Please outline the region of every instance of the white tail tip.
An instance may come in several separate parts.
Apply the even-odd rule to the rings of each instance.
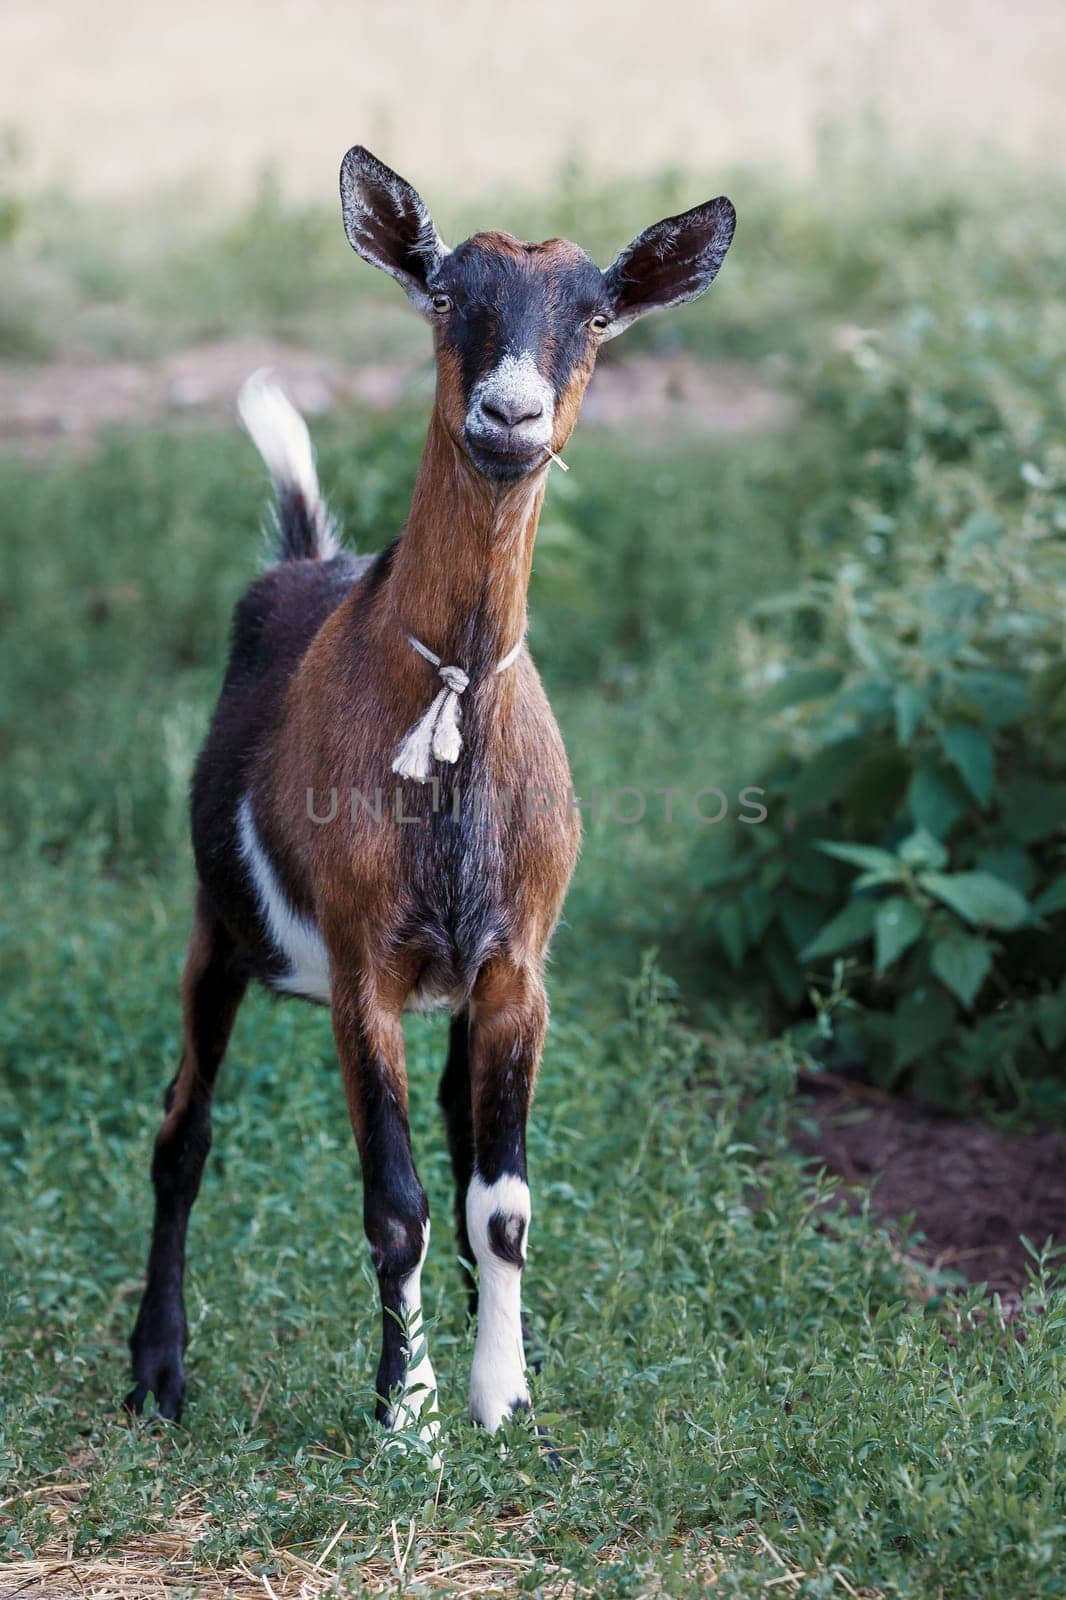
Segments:
[[[256,371],[246,380],[239,393],[237,405],[239,416],[266,465],[282,507],[279,524],[283,554],[312,554],[327,559],[338,549],[335,527],[321,499],[310,435],[303,418],[287,396],[271,370],[264,368]],[[284,512],[285,500],[298,495],[305,507],[312,547],[294,546],[285,523]]]
[[[318,485],[310,436],[303,418],[290,401],[270,369],[262,368],[253,373],[242,386],[238,399],[238,411],[240,418],[264,460],[276,488],[280,490],[298,489],[310,500],[318,499]]]

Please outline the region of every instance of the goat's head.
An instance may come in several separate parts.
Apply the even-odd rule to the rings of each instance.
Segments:
[[[580,247],[561,239],[526,244],[503,232],[479,232],[451,251],[442,243],[428,209],[413,188],[359,145],[346,154],[341,171],[342,213],[349,243],[365,260],[391,274],[434,328],[438,371],[438,405],[449,434],[481,474],[495,481],[518,478],[547,463],[547,448],[559,452],[571,434],[600,345],[647,312],[689,301],[705,291],[716,275],[734,234],[735,212],[728,199],[718,198],[647,228],[602,272]]]

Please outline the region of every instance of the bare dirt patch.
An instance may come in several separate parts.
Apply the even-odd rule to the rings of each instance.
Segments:
[[[798,1127],[793,1134],[796,1147],[851,1184],[870,1188],[872,1209],[886,1226],[912,1215],[919,1237],[915,1253],[937,1269],[952,1269],[1002,1295],[1008,1304],[1016,1304],[1033,1263],[1021,1235],[1040,1249],[1049,1237],[1066,1244],[1066,1134],[1048,1130],[1022,1135],[1005,1134],[984,1124],[960,1122],[929,1108],[838,1082],[815,1089],[805,1114],[814,1127]]]
[[[644,354],[604,361],[596,370],[582,409],[582,425],[621,429],[638,427],[654,440],[671,434],[694,436],[752,431],[780,424],[789,409],[786,397],[742,363],[704,362],[685,351],[670,355]]]
[[[299,408],[313,418],[350,403],[386,413],[416,395],[428,398],[432,388],[432,364],[409,358],[350,365],[271,340],[247,339],[201,345],[156,361],[54,362],[44,364],[0,363],[0,441],[38,453],[51,440],[89,441],[110,425],[157,424],[169,418],[201,414],[220,419],[233,416],[236,397],[244,378],[261,366],[275,369]],[[653,440],[675,434],[697,437],[762,428],[778,422],[787,412],[786,398],[743,364],[708,364],[682,352],[668,357],[645,354],[606,362],[594,378],[584,411],[584,426],[639,430],[639,436]]]
[[[109,426],[158,423],[173,414],[203,412],[232,415],[240,386],[250,373],[263,366],[276,370],[297,405],[310,416],[320,415],[343,403],[357,402],[378,410],[389,410],[402,402],[419,369],[413,363],[389,362],[349,367],[314,354],[267,340],[241,340],[198,346],[155,362],[116,361],[93,363],[62,361],[38,365],[0,362],[0,438],[20,444],[64,436],[85,441]]]

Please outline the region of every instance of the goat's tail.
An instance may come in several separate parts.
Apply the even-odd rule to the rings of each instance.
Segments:
[[[305,422],[268,369],[261,369],[246,379],[238,399],[238,414],[267,466],[275,491],[276,555],[279,560],[328,559],[338,552],[337,527],[320,493],[310,436]]]

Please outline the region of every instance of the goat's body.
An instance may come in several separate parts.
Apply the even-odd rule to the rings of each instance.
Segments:
[[[407,1003],[465,1005],[489,956],[503,952],[536,964],[541,952],[514,942],[533,849],[544,858],[535,888],[542,894],[546,872],[559,880],[551,899],[557,904],[572,868],[577,827],[567,814],[569,775],[560,737],[528,655],[516,662],[508,739],[488,750],[483,723],[495,685],[488,678],[463,708],[463,748],[444,788],[424,790],[402,785],[390,774],[390,761],[406,711],[389,717],[391,684],[381,682],[370,644],[393,551],[375,556],[283,561],[256,582],[237,606],[227,675],[192,785],[192,832],[199,879],[252,975],[275,990],[329,1003],[328,940],[360,951],[360,964],[384,962],[409,976]],[[528,795],[549,783],[554,818],[529,815]],[[323,712],[325,698],[343,697],[336,718]]]
[[[470,1413],[490,1430],[529,1405],[521,1326],[521,1283],[531,1211],[526,1169],[526,1125],[548,1022],[543,963],[576,857],[580,827],[561,738],[525,644],[526,596],[548,469],[572,431],[600,341],[648,310],[695,297],[713,279],[732,234],[733,208],[723,199],[661,223],[638,237],[606,274],[567,240],[528,244],[501,233],[481,233],[449,253],[417,193],[358,146],[342,165],[342,210],[352,246],[399,281],[436,330],[438,385],[408,522],[401,539],[374,558],[343,554],[318,487],[310,438],[302,420],[277,387],[259,375],[242,391],[241,412],[275,483],[279,559],[237,606],[227,677],[194,778],[191,821],[200,888],[183,981],[184,1049],[152,1160],[156,1205],[147,1283],[132,1338],[135,1412],[152,1392],[162,1415],[178,1416],[184,1392],[184,1257],[186,1230],[211,1138],[211,1094],[248,980],[328,1005],[363,1176],[363,1218],[383,1306],[376,1414],[392,1429],[413,1424],[430,1440],[435,1381],[422,1334],[421,1273],[429,1238],[429,1211],[410,1145],[402,1016],[405,1006],[442,1001],[454,1010],[440,1099],[455,1179],[458,1250],[479,1272],[478,1324],[470,1388]]]

